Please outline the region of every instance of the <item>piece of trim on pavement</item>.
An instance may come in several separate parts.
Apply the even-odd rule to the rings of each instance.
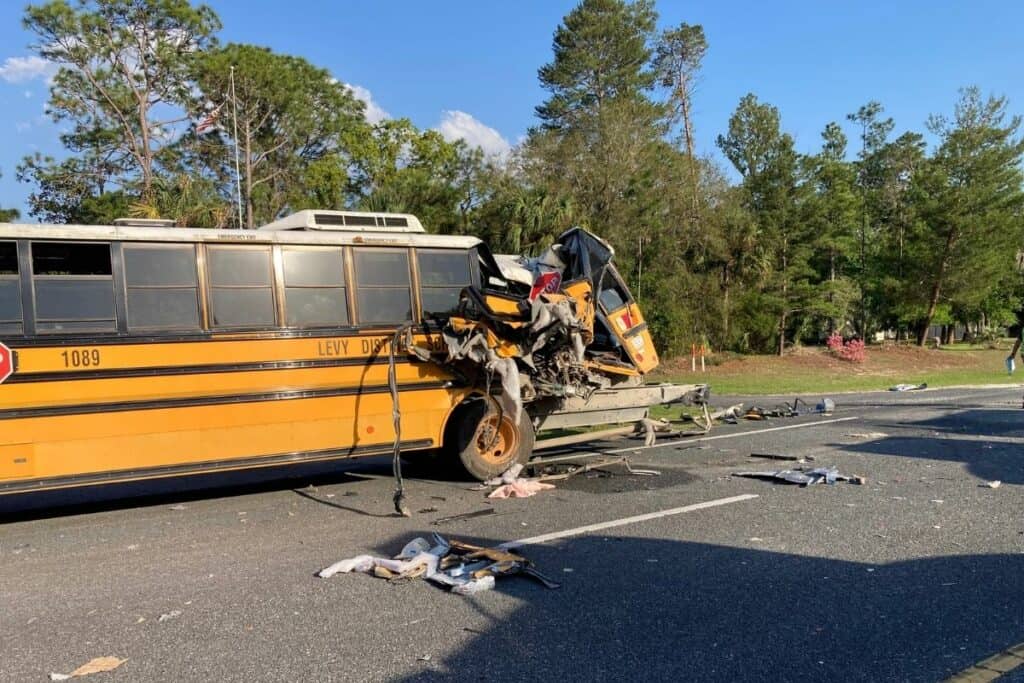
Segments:
[[[656,448],[723,439],[734,438],[778,431],[813,427],[821,425],[861,419],[859,416],[852,416],[791,425],[787,425],[711,436],[690,438],[670,442],[658,443],[652,446],[636,446],[605,450],[600,451],[604,453],[616,453],[643,450],[650,448]]]

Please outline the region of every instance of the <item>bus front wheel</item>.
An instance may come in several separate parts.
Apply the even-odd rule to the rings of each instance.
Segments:
[[[532,453],[535,436],[533,426],[526,411],[522,410],[517,424],[508,413],[502,413],[489,405],[485,400],[478,399],[464,405],[449,424],[449,442],[462,469],[471,477],[483,481],[500,475],[517,462],[525,464]]]

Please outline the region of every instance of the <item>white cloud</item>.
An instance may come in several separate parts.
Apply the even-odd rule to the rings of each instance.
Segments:
[[[29,82],[35,79],[50,79],[57,72],[57,65],[37,56],[29,56],[27,57],[8,57],[0,67],[0,79],[13,84]]]
[[[353,96],[363,102],[365,106],[364,116],[370,124],[376,124],[383,120],[391,118],[391,115],[373,100],[371,92],[368,89],[361,86],[346,83],[345,85],[351,90]]]
[[[31,129],[32,125],[31,122],[25,121],[17,122],[15,127],[17,132],[25,132]]]
[[[486,155],[504,159],[511,150],[511,145],[498,131],[484,124],[468,113],[455,110],[448,110],[443,112],[441,122],[435,127],[447,141],[462,139],[470,146],[480,148]]]

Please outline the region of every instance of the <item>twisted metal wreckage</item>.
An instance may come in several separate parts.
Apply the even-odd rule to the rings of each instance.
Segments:
[[[612,263],[614,250],[607,242],[579,227],[567,231],[539,257],[492,255],[485,249],[478,250],[480,282],[462,290],[456,312],[435,317],[443,343],[429,348],[415,344],[411,327],[397,330],[391,345],[391,370],[393,379],[395,354],[403,350],[446,369],[464,386],[472,387],[478,420],[459,423],[455,441],[460,444],[462,463],[470,474],[482,480],[496,476],[516,462],[525,463],[533,449],[535,434],[540,431],[613,424],[637,425],[652,443],[655,429],[664,430],[668,425],[647,419],[651,405],[674,403],[706,405],[707,385],[644,384],[643,376],[659,364],[658,357],[642,314]],[[392,381],[396,438],[395,445],[396,509],[404,513],[398,443],[401,419],[397,392]]]

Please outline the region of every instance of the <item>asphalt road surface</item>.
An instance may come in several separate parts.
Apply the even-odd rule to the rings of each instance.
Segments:
[[[648,450],[629,440],[604,446],[630,451],[632,465],[659,470],[662,476],[631,476],[620,467],[560,482],[557,489],[523,500],[489,501],[470,485],[409,476],[410,519],[392,517],[389,464],[379,460],[0,499],[0,681],[42,681],[103,655],[128,659],[120,668],[87,679],[103,681],[748,680],[939,681],[1024,640],[1024,416],[1019,388],[839,395],[833,417],[809,416],[717,427],[707,441],[670,441]],[[362,553],[394,555],[409,539],[434,532],[488,545],[565,530],[566,536],[521,549],[543,572],[564,584],[553,591],[521,576],[499,579],[495,590],[470,597],[455,596],[421,580],[396,584],[362,574],[317,578],[315,572],[340,559]],[[793,463],[751,459],[751,452],[797,455],[867,478],[866,485],[796,486],[730,476],[735,471],[777,469]],[[576,528],[665,510],[672,513],[582,533]],[[485,509],[494,514],[434,526],[437,518]],[[1004,679],[1024,681],[1024,666]],[[678,511],[707,501],[715,506]]]

